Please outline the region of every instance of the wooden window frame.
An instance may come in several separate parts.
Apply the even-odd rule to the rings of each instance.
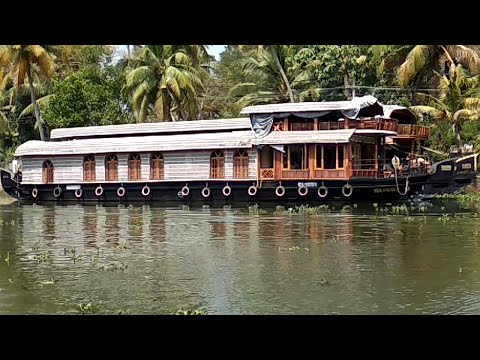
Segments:
[[[113,182],[117,181],[118,182],[119,181],[118,166],[119,165],[118,156],[115,154],[110,154],[105,157],[105,180]],[[114,164],[114,168],[112,169],[110,168],[110,164]],[[112,171],[114,176],[110,176]],[[113,180],[109,178],[113,177]]]
[[[83,162],[83,178],[84,182],[95,182],[96,180],[96,160],[94,155],[88,155],[84,157]]]
[[[138,153],[132,153],[134,154],[129,154],[128,159],[128,181],[138,181],[142,180],[141,165],[141,155]]]
[[[49,184],[54,183],[54,166],[52,161],[50,160],[45,160],[42,164],[42,182],[46,184]]]
[[[249,154],[247,150],[245,149],[239,149],[234,153],[233,160],[233,177],[239,179],[246,179],[248,178],[249,168]]]
[[[210,158],[210,178],[213,179],[224,179],[225,177],[225,154],[222,150],[218,150],[213,152],[212,151]]]
[[[316,144],[315,147],[315,170],[344,170],[346,167],[346,144]],[[336,165],[335,169],[325,169],[324,166],[324,146],[326,145],[332,145],[336,146]],[[343,166],[339,168],[339,158],[338,153],[339,147],[343,147]],[[321,146],[321,167],[318,167],[317,156],[317,148]]]
[[[164,166],[165,164],[163,155],[160,153],[152,153],[150,159],[150,179],[153,180],[164,180],[165,175],[164,172]],[[158,165],[158,169],[156,172],[156,168],[155,164],[160,164]]]
[[[309,156],[308,145],[306,144],[292,144],[290,145],[284,145],[285,150],[286,149],[285,153],[282,153],[281,163],[282,169],[282,170],[287,171],[305,171],[309,170]],[[291,165],[290,158],[291,157],[290,146],[300,146],[298,145],[303,145],[304,149],[303,156],[303,165],[308,167],[303,167],[299,169],[291,169]],[[287,161],[288,167],[284,167],[284,158],[285,154],[287,157]]]

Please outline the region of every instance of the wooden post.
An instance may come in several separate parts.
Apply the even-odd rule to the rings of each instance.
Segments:
[[[375,166],[374,164],[375,168],[376,176],[378,179],[378,142],[379,138],[374,138],[376,139],[375,146]]]
[[[313,179],[314,178],[315,178],[315,167],[316,145],[314,144],[310,144],[312,145],[308,145],[309,149],[309,178]]]
[[[257,148],[256,147],[257,159],[257,180],[260,180],[261,178],[261,153],[259,149]]]
[[[352,176],[351,165],[351,158],[352,154],[351,149],[351,143],[349,143],[345,145],[345,152],[344,156],[345,166],[345,172],[346,178],[350,178]]]
[[[344,119],[344,127],[345,129],[349,129],[349,118],[345,116]]]
[[[318,130],[318,118],[315,118],[314,121],[314,130]]]

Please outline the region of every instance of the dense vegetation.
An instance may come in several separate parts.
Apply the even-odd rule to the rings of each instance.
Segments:
[[[142,45],[128,46],[128,51],[123,58],[113,60],[114,50],[111,46],[0,45],[0,116],[1,162],[9,162],[17,145],[31,139],[48,139],[49,129],[61,127],[89,126],[138,122],[173,121],[236,117],[245,105],[278,102],[345,100],[355,96],[371,94],[379,98],[382,103],[410,106],[418,115],[421,122],[432,126],[431,148],[447,152],[453,147],[469,144],[480,145],[480,67],[479,46],[445,45],[360,46],[308,45],[228,45],[218,61],[210,56],[206,45]]]

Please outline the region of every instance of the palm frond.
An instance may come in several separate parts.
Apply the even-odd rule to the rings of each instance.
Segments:
[[[478,53],[473,49],[463,45],[447,45],[446,47],[449,53],[454,57],[458,59],[464,65],[474,74],[480,73],[480,57]]]
[[[45,96],[36,100],[37,105],[42,107],[43,106],[47,105],[55,95],[54,94],[50,94],[50,95]],[[25,107],[19,115],[18,118],[21,118],[27,115],[33,114],[34,110],[34,108],[33,104],[29,104],[29,105]]]
[[[0,134],[3,135],[7,131],[8,127],[8,120],[5,114],[1,111],[0,112]]]
[[[150,67],[146,66],[141,66],[132,70],[127,74],[126,79],[126,83],[125,88],[130,89],[147,80],[148,79],[153,79],[155,75],[153,71]]]
[[[255,83],[239,83],[234,86],[229,90],[228,95],[233,97],[238,96],[243,96],[248,93],[256,91],[258,87],[259,86]]]
[[[430,45],[416,45],[409,53],[406,58],[397,71],[397,81],[400,86],[404,87],[408,86],[412,79],[430,63],[431,59],[432,49]]]
[[[279,102],[283,99],[280,94],[270,91],[260,91],[248,94],[243,97],[236,102],[237,106],[244,107],[251,105],[263,104],[270,103],[275,103]]]
[[[456,121],[465,120],[469,119],[474,116],[476,112],[472,110],[468,109],[462,109],[460,110],[459,110],[453,114],[453,120]]]
[[[468,109],[472,110],[475,109],[479,109],[480,111],[480,98],[466,98],[463,100],[464,106]]]
[[[12,47],[8,45],[0,45],[0,68],[8,70],[11,66],[13,58],[13,54]]]
[[[437,119],[440,119],[444,117],[444,113],[441,111],[435,108],[430,106],[425,106],[420,105],[416,106],[411,106],[410,109],[413,112],[418,116],[422,116],[427,115],[431,116]]]
[[[48,78],[53,77],[55,70],[55,60],[53,56],[45,50],[45,48],[39,45],[27,45],[25,50],[31,55],[28,60],[29,62],[37,64],[41,70],[44,75]]]

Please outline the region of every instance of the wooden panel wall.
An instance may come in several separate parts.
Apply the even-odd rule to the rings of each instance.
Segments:
[[[54,166],[54,183],[74,184],[83,182],[83,156],[73,157],[27,158],[22,158],[23,182],[27,184],[42,184],[42,164],[44,160],[51,160]],[[210,151],[202,151],[193,153],[181,152],[165,152],[162,154],[164,158],[164,166],[165,180],[171,180],[210,179]],[[118,154],[118,167],[119,181],[128,182],[128,154]],[[141,153],[141,168],[142,180],[146,181],[150,180],[150,153]],[[96,166],[96,181],[101,182],[105,181],[105,156],[101,155],[95,156]],[[225,179],[229,179],[233,178],[233,158],[234,150],[224,150],[225,158]],[[253,180],[257,179],[257,163],[256,150],[249,150],[249,178]]]

